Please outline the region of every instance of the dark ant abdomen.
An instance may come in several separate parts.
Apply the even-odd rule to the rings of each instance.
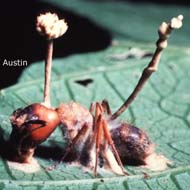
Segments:
[[[118,127],[111,129],[112,138],[119,154],[123,162],[123,163],[127,164],[138,165],[144,164],[144,159],[148,156],[153,152],[154,152],[154,146],[147,135],[144,131],[130,124],[128,124],[124,122],[120,123]]]

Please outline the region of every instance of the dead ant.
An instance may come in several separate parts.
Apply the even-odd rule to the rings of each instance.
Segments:
[[[122,175],[127,173],[125,170],[120,157],[124,158],[131,160],[135,160],[143,162],[144,158],[145,158],[153,152],[153,146],[147,135],[143,131],[136,127],[125,122],[121,122],[116,120],[117,119],[112,119],[112,114],[108,103],[105,99],[102,103],[97,102],[96,105],[92,104],[89,111],[78,103],[72,102],[68,104],[61,104],[57,110],[63,126],[67,128],[68,137],[71,142],[66,151],[61,161],[64,160],[70,151],[75,150],[77,156],[76,160],[77,160],[83,165],[94,169],[94,175],[96,176],[97,172],[98,160],[99,155],[103,160],[103,164],[113,171],[114,173]],[[57,166],[55,165],[49,169],[55,168]]]
[[[143,164],[147,164],[150,157],[155,156],[156,155],[153,144],[146,133],[142,130],[132,125],[122,121],[118,121],[117,119],[129,106],[141,90],[153,72],[156,71],[159,63],[162,50],[167,47],[167,41],[173,28],[174,29],[181,28],[183,16],[179,15],[177,18],[173,18],[170,23],[162,23],[158,30],[159,38],[156,44],[157,46],[156,50],[150,62],[143,72],[136,87],[129,97],[119,109],[113,114],[107,101],[98,102],[94,104],[92,103],[89,110],[76,102],[64,103],[55,109],[51,108],[49,93],[52,56],[53,46],[53,39],[61,35],[66,31],[67,27],[63,20],[58,20],[57,15],[48,13],[38,17],[37,29],[41,34],[46,36],[48,43],[48,48],[46,62],[44,101],[42,104],[37,103],[29,106],[21,110],[19,109],[14,112],[11,117],[11,121],[13,129],[10,140],[14,145],[16,142],[16,151],[17,153],[14,159],[23,162],[30,162],[29,157],[30,159],[36,146],[48,138],[55,128],[61,123],[66,130],[70,143],[61,161],[63,161],[69,153],[75,150],[77,157],[76,159],[83,165],[92,168],[96,177],[97,173],[97,169],[100,156],[103,161],[103,165],[115,173],[121,175],[127,174],[121,160],[135,160]],[[163,159],[164,165],[168,163],[168,159]],[[33,150],[31,154],[31,149]],[[51,169],[55,167],[54,165]]]

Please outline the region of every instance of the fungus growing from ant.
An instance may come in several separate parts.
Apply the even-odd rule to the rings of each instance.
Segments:
[[[156,44],[156,49],[150,62],[143,72],[136,86],[131,94],[120,108],[114,113],[112,113],[109,103],[105,100],[101,102],[91,103],[90,109],[88,109],[76,102],[62,103],[58,108],[54,109],[51,107],[49,94],[50,92],[50,80],[53,45],[53,39],[63,34],[66,30],[67,26],[63,20],[59,21],[56,15],[48,13],[37,18],[37,30],[41,34],[46,36],[48,44],[48,48],[46,60],[46,64],[44,96],[44,102],[41,104],[37,103],[30,105],[23,109],[18,109],[14,111],[10,118],[13,129],[10,137],[10,141],[13,146],[15,155],[13,156],[13,160],[25,163],[30,161],[36,146],[46,140],[58,125],[61,124],[62,128],[66,129],[66,135],[69,140],[69,144],[60,162],[65,160],[71,152],[75,155],[74,161],[77,161],[79,164],[84,166],[93,170],[96,177],[97,173],[97,169],[101,158],[103,167],[119,175],[123,175],[128,174],[123,165],[123,161],[130,160],[136,161],[142,165],[153,170],[163,170],[171,162],[162,155],[158,155],[155,151],[154,145],[146,133],[142,130],[128,123],[117,119],[129,106],[134,100],[148,80],[153,72],[157,70],[162,51],[167,47],[167,41],[172,30],[180,28],[182,25],[183,16],[179,15],[177,18],[173,18],[169,23],[162,23],[158,30],[159,38]],[[49,168],[50,169],[56,168],[56,164]]]
[[[45,60],[45,75],[44,94],[42,103],[34,103],[24,108],[20,108],[14,111],[10,117],[10,121],[12,125],[12,132],[10,136],[10,144],[13,150],[10,156],[10,160],[22,163],[29,164],[36,163],[33,158],[34,151],[37,145],[41,143],[46,140],[55,129],[60,122],[60,120],[56,111],[51,105],[50,98],[50,82],[52,62],[53,46],[53,40],[63,35],[66,31],[68,27],[64,20],[59,20],[56,14],[47,13],[45,14],[40,14],[37,18],[36,28],[40,35],[44,36],[47,41],[47,52]]]

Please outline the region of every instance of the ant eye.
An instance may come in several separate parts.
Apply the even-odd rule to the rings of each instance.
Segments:
[[[33,115],[30,119],[31,120],[38,120],[39,119],[37,115]]]

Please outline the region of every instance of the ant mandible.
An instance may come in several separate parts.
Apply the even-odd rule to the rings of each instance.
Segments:
[[[52,109],[50,102],[50,82],[52,58],[53,46],[53,40],[67,31],[67,25],[63,20],[59,20],[56,14],[47,13],[37,18],[37,31],[47,39],[48,45],[45,68],[44,102],[30,105],[23,109],[18,109],[11,115],[10,119],[13,129],[10,138],[10,142],[14,150],[13,152],[12,159],[19,162],[30,163],[36,146],[38,145],[47,139],[58,125],[61,124],[67,129],[67,136],[70,142],[61,160],[62,162],[70,152],[75,150],[79,163],[94,170],[94,174],[96,177],[99,158],[101,156],[104,166],[108,168],[113,172],[120,175],[125,175],[127,173],[122,163],[122,160],[134,160],[144,164],[147,164],[148,157],[155,154],[154,146],[146,133],[142,130],[132,125],[122,121],[118,121],[117,118],[126,110],[136,97],[150,77],[152,73],[156,71],[159,63],[162,51],[167,47],[167,41],[172,30],[180,28],[182,25],[183,16],[179,14],[178,18],[174,18],[168,23],[163,22],[158,30],[159,38],[156,44],[157,47],[151,61],[144,70],[135,88],[129,97],[119,109],[113,114],[108,103],[106,100],[94,104],[92,103],[89,110],[84,107],[77,102],[63,103],[56,109]],[[165,166],[167,163],[167,159],[165,159]]]

